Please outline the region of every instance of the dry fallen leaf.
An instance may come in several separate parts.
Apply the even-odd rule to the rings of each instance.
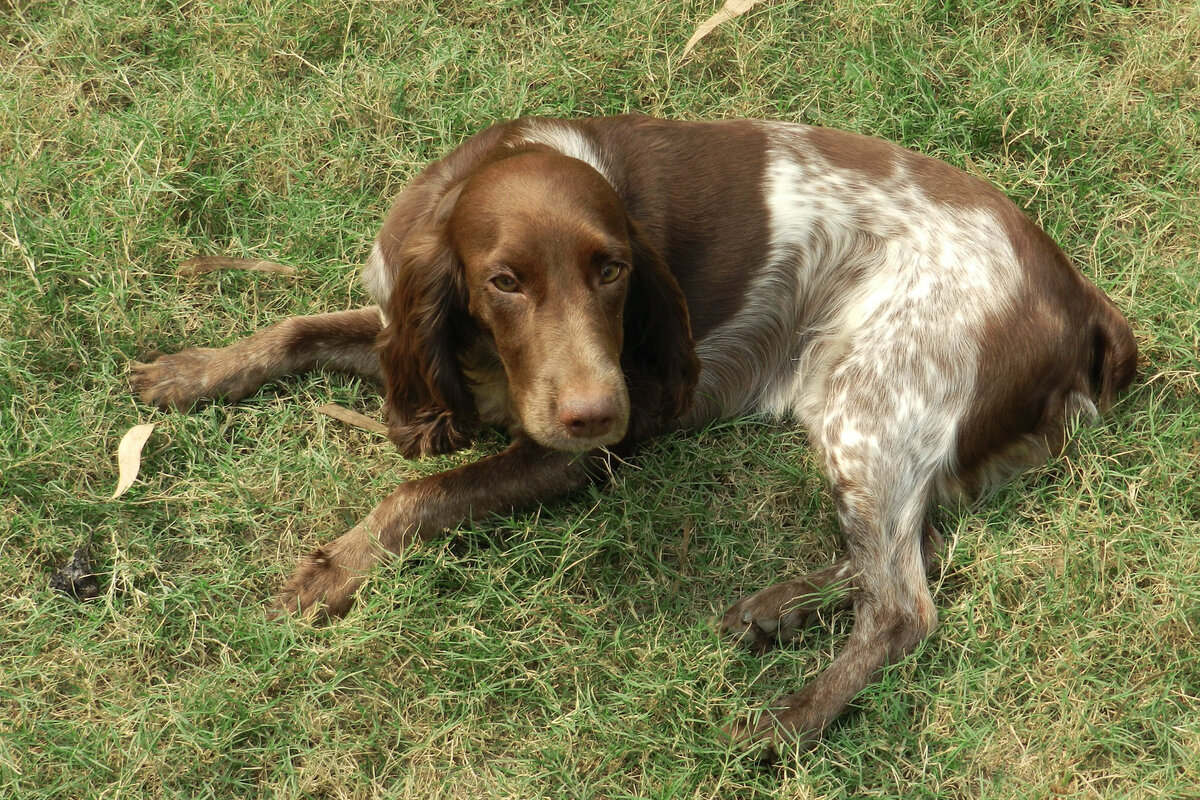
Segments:
[[[178,274],[185,276],[194,276],[199,274],[222,269],[236,269],[277,273],[291,275],[295,273],[294,267],[276,262],[258,259],[215,256],[200,256],[183,261],[178,270]]]
[[[719,10],[700,25],[686,44],[683,55],[688,55],[696,44],[722,23],[740,16],[764,0],[727,0],[720,10]]]
[[[119,475],[116,489],[111,499],[116,499],[127,491],[133,484],[137,477],[141,462],[141,452],[155,426],[155,422],[135,426],[126,433],[119,444],[117,454]]]
[[[335,404],[326,404],[317,408],[316,411],[353,426],[378,434],[387,435],[388,430],[387,426],[367,416]]]

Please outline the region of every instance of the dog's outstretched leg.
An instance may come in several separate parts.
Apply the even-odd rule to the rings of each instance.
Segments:
[[[199,402],[218,399],[235,401],[247,396],[272,379],[322,368],[327,368],[381,379],[381,367],[374,345],[382,325],[378,308],[373,306],[354,310],[286,319],[224,348],[189,348],[174,354],[158,355],[132,365],[132,386],[135,393],[147,404],[163,409],[188,410]]]

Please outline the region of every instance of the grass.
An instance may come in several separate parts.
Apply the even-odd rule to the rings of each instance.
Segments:
[[[1190,3],[1041,0],[776,2],[721,27],[681,61],[682,43],[715,2],[446,2],[2,0],[0,43],[0,797],[449,797],[578,798],[665,797],[1196,798],[1200,788],[1200,385],[1200,15]],[[1102,426],[1082,432],[1070,456],[941,521],[951,547],[938,587],[939,632],[868,691],[816,749],[764,770],[720,743],[720,724],[816,673],[844,638],[848,620],[835,618],[795,648],[755,658],[719,642],[710,623],[728,602],[785,574],[829,563],[837,531],[817,467],[798,433],[752,421],[656,442],[607,488],[458,534],[376,574],[346,621],[324,629],[265,621],[260,607],[301,553],[350,526],[395,484],[474,456],[407,463],[382,441],[312,413],[325,401],[377,412],[371,387],[325,374],[281,383],[240,404],[169,416],[138,405],[127,393],[127,363],[151,349],[226,342],[289,314],[339,309],[364,300],[354,276],[389,200],[425,164],[489,121],[524,114],[577,115],[633,111],[692,118],[769,115],[880,135],[942,158],[1005,188],[1129,314],[1144,354],[1140,379]],[[89,536],[105,583],[100,599],[77,605],[46,588],[53,569]],[[255,256],[297,265],[297,276],[226,272],[181,279],[175,265],[196,254]],[[115,445],[126,428],[158,421],[135,489],[113,501]]]

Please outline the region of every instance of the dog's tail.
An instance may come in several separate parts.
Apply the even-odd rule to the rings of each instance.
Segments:
[[[1095,289],[1100,301],[1093,319],[1093,343],[1091,373],[1091,385],[1101,411],[1108,410],[1118,393],[1126,388],[1132,383],[1137,371],[1138,348],[1129,324],[1110,299],[1101,290]]]

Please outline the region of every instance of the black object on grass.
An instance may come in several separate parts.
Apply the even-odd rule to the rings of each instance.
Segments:
[[[93,571],[90,559],[90,550],[91,542],[89,541],[77,548],[70,559],[64,563],[50,579],[49,587],[80,601],[89,600],[98,596],[100,591],[99,581]]]

